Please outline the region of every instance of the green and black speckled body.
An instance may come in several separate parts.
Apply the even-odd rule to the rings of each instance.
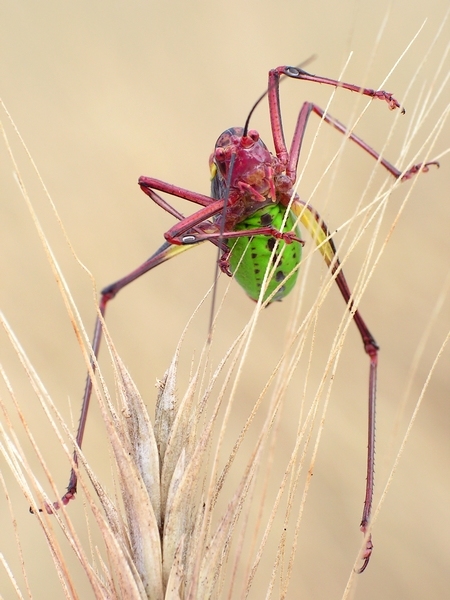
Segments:
[[[301,261],[302,247],[299,242],[293,242],[289,244],[279,240],[276,253],[272,256],[272,252],[276,242],[275,238],[262,235],[258,235],[251,238],[243,237],[228,239],[227,244],[232,251],[229,261],[231,270],[238,283],[242,286],[250,298],[256,301],[259,297],[263,281],[271,260],[274,265],[281,254],[281,256],[275,272],[269,283],[263,298],[265,300],[282,282],[282,285],[271,301],[279,301],[289,294],[295,285],[298,274],[298,269],[291,273]],[[263,207],[236,225],[235,229],[239,231],[253,229],[272,225],[276,230],[281,230],[286,208],[280,204],[273,203]],[[295,223],[295,216],[290,212],[283,228],[284,231],[291,231]],[[296,236],[301,239],[300,231],[296,227]]]

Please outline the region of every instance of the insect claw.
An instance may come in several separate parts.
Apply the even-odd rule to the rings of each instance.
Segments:
[[[58,511],[60,507],[60,503],[57,501],[52,504],[48,504],[47,502],[44,503],[44,507],[43,509],[39,508],[37,512],[42,513],[44,512],[49,515],[54,514],[57,509]],[[36,512],[30,505],[29,510],[30,514],[36,514]]]
[[[45,503],[44,506],[44,510],[40,509],[40,512],[45,512],[50,515],[56,513],[54,512],[60,509],[60,503],[57,501],[55,501],[55,502],[51,504]]]
[[[305,244],[305,241],[300,238],[296,237],[295,238],[294,236],[293,241],[295,241],[301,244],[302,248]]]
[[[361,525],[360,529],[365,536],[367,536],[366,539],[365,548],[361,558],[363,562],[362,566],[356,571],[357,575],[363,573],[369,563],[373,549],[372,537],[370,533],[367,533],[368,522],[363,521]]]
[[[305,245],[305,241],[301,239],[296,236],[294,231],[289,231],[291,232],[278,232],[277,231],[278,235],[274,234],[274,238],[275,237],[283,241],[287,244],[290,244],[294,242],[298,242],[299,243],[303,246]]]
[[[435,165],[439,169],[440,165],[438,161],[432,161],[427,163],[420,163],[411,167],[402,177],[401,181],[405,181],[411,178],[418,173],[421,172],[425,173],[429,171],[429,166]]]
[[[373,97],[386,100],[390,109],[394,110],[401,107],[398,101],[394,98],[392,94],[384,91],[375,91],[373,95]],[[405,110],[406,109],[402,108],[402,114],[405,114]]]
[[[232,273],[230,268],[229,257],[230,253],[231,252],[227,251],[223,253],[218,262],[219,267],[222,272],[226,275],[230,277],[232,277]]]
[[[76,489],[69,489],[64,495],[61,499],[63,505],[67,505],[71,500],[75,499]],[[55,502],[54,505],[57,509],[60,506],[58,502]]]
[[[356,571],[357,574],[362,574],[365,570],[368,565],[370,560],[370,556],[369,556],[365,558],[362,566],[357,570]]]

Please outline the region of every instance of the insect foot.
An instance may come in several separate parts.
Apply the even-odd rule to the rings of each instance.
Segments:
[[[411,178],[418,173],[421,172],[425,173],[429,171],[429,166],[435,165],[439,169],[440,165],[438,161],[432,161],[428,163],[420,163],[412,167],[402,176],[401,181],[405,181]]]

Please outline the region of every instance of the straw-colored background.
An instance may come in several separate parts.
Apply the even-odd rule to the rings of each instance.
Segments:
[[[252,103],[265,88],[269,67],[298,63],[315,53],[317,57],[309,71],[336,78],[351,50],[355,52],[344,79],[377,88],[425,19],[428,23],[385,87],[402,101],[415,70],[444,19],[446,0],[415,1],[267,2],[233,0],[229,2],[145,2],[9,3],[0,9],[1,52],[0,93],[29,147],[54,200],[78,256],[93,273],[99,289],[138,265],[160,245],[163,232],[173,223],[136,186],[138,175],[145,174],[208,194],[208,156],[218,135],[227,127],[242,124]],[[450,162],[445,156],[440,169],[421,176],[362,303],[362,311],[382,349],[380,364],[376,500],[394,458],[390,452],[395,417],[406,387],[414,354],[427,326],[449,272]],[[448,598],[448,558],[450,482],[449,445],[450,421],[448,351],[436,371],[397,474],[374,530],[375,552],[367,572],[359,578],[355,599]],[[346,342],[306,512],[289,598],[340,598],[360,543],[358,528],[364,488],[367,364],[358,336],[352,329]],[[63,414],[70,420],[69,399],[76,419],[86,370],[44,254],[2,148],[1,159],[1,307]],[[186,321],[212,281],[216,252],[205,245],[162,267],[119,295],[109,309],[108,322],[114,341],[153,413],[155,378],[163,375]],[[8,127],[25,181],[90,332],[96,314],[89,280],[71,256],[23,152]],[[35,599],[63,597],[38,525],[2,462],[20,529],[27,569]],[[237,410],[246,415],[264,383],[280,349],[293,299],[264,311]],[[3,335],[0,355],[62,493],[68,474],[67,464]],[[354,148],[346,153],[326,209],[318,193],[313,201],[333,228],[348,218],[371,172],[371,158]],[[406,102],[407,114],[400,119],[385,155],[396,160],[423,86],[427,90],[450,37],[449,22]],[[399,427],[402,432],[449,324],[448,291],[438,320],[433,323]],[[324,106],[331,92],[315,84],[287,81],[281,94],[289,137],[295,115],[305,98]],[[375,148],[382,148],[396,115],[374,101],[356,131]],[[88,427],[85,449],[96,471],[108,481],[109,471],[101,418],[94,408]],[[322,154],[333,152],[341,141],[337,133],[323,132],[315,158],[309,166],[300,191],[307,198],[325,165]],[[249,319],[253,306],[237,285],[232,283],[226,316],[232,327]],[[1,507],[2,549],[22,585],[7,507]],[[337,292],[333,290],[322,312],[322,332],[333,328],[345,308]],[[351,115],[358,97],[341,91],[331,113],[345,122]],[[208,312],[206,308],[190,336],[189,346],[200,351],[207,331]],[[297,420],[282,414],[280,438],[291,448]],[[268,137],[267,104],[260,106],[251,125]],[[325,272],[317,259],[309,280],[311,302]],[[69,508],[84,538],[82,504],[79,500]],[[80,597],[90,598],[83,573],[74,566]],[[392,222],[404,193],[393,194],[386,222]],[[355,281],[359,262],[357,249],[347,270],[349,281]],[[4,575],[0,573],[0,595],[14,597]],[[433,109],[430,129],[448,99],[448,93]],[[448,125],[433,154],[448,148]],[[252,597],[263,597],[256,581]],[[188,213],[190,208],[177,201],[175,206]],[[448,56],[441,78],[448,74]],[[325,361],[331,337],[323,349]],[[190,367],[187,352],[183,369]]]

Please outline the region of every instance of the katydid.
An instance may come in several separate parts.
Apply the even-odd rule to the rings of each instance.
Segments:
[[[342,133],[377,160],[392,176],[403,181],[422,171],[427,171],[431,163],[414,165],[404,173],[384,159],[361,139],[314,103],[305,102],[300,110],[290,148],[286,146],[282,124],[279,91],[280,78],[284,76],[338,87],[387,102],[390,109],[400,108],[399,103],[391,94],[313,75],[297,67],[281,66],[270,71],[267,90],[258,101],[267,95],[275,155],[270,152],[260,138],[257,131],[249,129],[250,113],[244,126],[231,128],[220,134],[210,159],[212,183],[211,196],[202,195],[153,178],[143,176],[139,178],[139,186],[153,201],[178,221],[165,235],[166,241],[149,259],[129,274],[102,290],[99,306],[100,313],[104,317],[107,304],[123,288],[160,264],[203,241],[210,241],[220,249],[219,268],[228,275],[234,277],[252,299],[272,302],[284,298],[292,289],[297,277],[303,243],[297,223],[302,224],[317,245],[326,263],[331,269],[348,309],[352,310],[352,295],[343,273],[329,229],[314,208],[300,199],[294,191],[298,162],[305,130],[310,114],[314,113]],[[360,573],[366,568],[373,550],[369,528],[373,492],[375,411],[378,346],[358,310],[352,315],[370,361],[368,400],[369,408],[367,474],[364,505],[360,527],[366,538]],[[160,196],[159,192],[184,199],[201,206],[197,212],[186,218]],[[92,382],[88,374],[76,440],[81,448],[92,389]],[[77,489],[77,470],[72,469],[68,488],[61,501],[65,505],[75,496]],[[93,353],[97,358],[102,334],[101,319],[97,317],[92,345]],[[274,262],[275,268],[264,291],[262,287],[265,274]],[[59,502],[46,508],[50,511],[58,508]],[[76,449],[72,460],[79,465]]]

